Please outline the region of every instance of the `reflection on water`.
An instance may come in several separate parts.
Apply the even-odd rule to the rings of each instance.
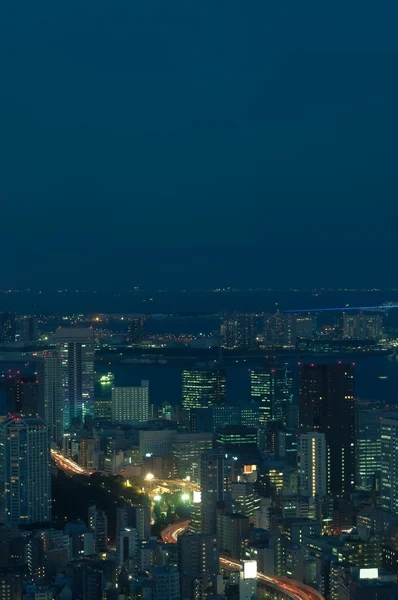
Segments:
[[[150,381],[150,402],[157,404],[167,401],[172,404],[181,403],[181,367],[164,365],[133,364],[117,364],[113,365],[97,365],[97,372],[103,375],[110,371],[115,374],[114,385],[118,386],[139,385],[142,378]],[[398,398],[398,362],[386,356],[369,356],[364,358],[356,356],[350,361],[345,357],[343,361],[355,362],[355,376],[356,396],[365,399],[377,399],[387,404],[396,402]],[[227,399],[232,402],[245,402],[249,397],[249,369],[259,365],[249,362],[227,365]],[[279,361],[293,370],[294,393],[297,393],[298,368],[297,359],[292,357],[280,356]],[[336,363],[340,359],[333,357],[308,356],[300,358],[302,364],[323,362]],[[103,388],[97,392],[102,396],[111,392],[108,386],[96,386]]]

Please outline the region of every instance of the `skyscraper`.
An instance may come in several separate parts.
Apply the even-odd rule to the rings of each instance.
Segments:
[[[206,408],[212,405],[225,403],[226,379],[225,370],[216,368],[210,369],[202,368],[204,369],[195,369],[183,370],[182,375],[182,400],[183,408],[187,409],[198,408]]]
[[[15,342],[16,334],[16,319],[15,314],[11,313],[0,313],[0,344],[3,344]]]
[[[285,333],[285,316],[278,312],[274,314],[266,314],[264,318],[264,344],[271,346],[282,346],[287,345],[287,337]]]
[[[57,349],[61,359],[61,368],[64,399],[64,428],[70,427],[73,421],[81,423],[86,415],[93,415],[94,391],[94,337],[92,328],[59,328],[56,333]]]
[[[389,413],[381,418],[381,505],[382,509],[398,514],[398,417],[398,411]]]
[[[215,536],[204,535],[200,534],[185,534],[178,537],[178,567],[180,576],[181,596],[182,600],[189,600],[203,597],[209,584],[214,582],[216,575],[219,571],[219,552],[217,540]]]
[[[135,317],[131,319],[129,326],[129,337],[130,343],[139,344],[143,342],[144,338],[144,328],[145,318],[140,316],[141,317]]]
[[[241,314],[236,317],[237,321],[237,336],[238,346],[248,348],[254,348],[256,345],[256,333],[257,335],[256,326],[256,316],[251,314]]]
[[[33,342],[37,340],[37,319],[31,316],[23,315],[16,318],[16,325],[15,340],[18,342],[27,344]]]
[[[383,319],[381,315],[375,314],[365,314],[361,313],[356,315],[350,314],[343,314],[342,318],[343,322],[343,338],[348,339],[356,339],[360,340],[371,339],[380,339],[383,333]]]
[[[273,368],[253,369],[250,372],[251,400],[257,402],[259,408],[259,421],[261,425],[265,425],[270,420],[279,420],[286,426],[288,409],[292,398],[292,372],[288,369],[284,367],[271,367]]]
[[[330,464],[330,490],[332,495],[340,495],[351,490],[354,486],[355,474],[355,409],[354,386],[354,370],[352,365],[339,363],[334,365],[305,365],[300,368],[299,377],[300,427],[302,432],[309,432],[314,431],[325,434],[326,442],[328,448]]]
[[[328,494],[328,460],[325,433],[309,432],[303,433],[299,436],[298,445],[298,459],[299,493],[304,496],[321,499]]]
[[[40,416],[48,426],[51,440],[59,446],[62,442],[64,427],[63,413],[64,411],[64,398],[62,384],[61,358],[54,353],[45,353],[43,357],[38,364],[39,409]]]
[[[108,521],[106,513],[102,510],[98,510],[95,505],[91,505],[88,510],[88,514],[89,530],[94,533],[94,549],[96,553],[102,552],[106,552],[108,548]]]
[[[190,477],[192,481],[198,481],[200,478],[200,465],[201,457],[204,451],[213,447],[213,433],[189,433],[179,432],[174,436],[172,450],[177,476],[181,478]]]
[[[356,487],[364,490],[371,491],[375,489],[376,479],[380,477],[381,467],[381,418],[386,415],[386,409],[379,404],[374,402],[357,402],[356,409]]]
[[[238,343],[238,322],[236,318],[230,318],[224,320],[221,325],[222,344],[224,348],[231,349],[237,347]]]
[[[217,504],[224,501],[231,489],[232,469],[232,458],[220,449],[213,449],[203,453],[201,461],[201,509],[202,533],[212,535],[216,535],[216,514]]]
[[[51,481],[49,436],[48,427],[41,418],[29,418],[11,417],[0,424],[0,492],[4,524],[9,525],[20,525],[32,523],[41,523],[51,521]]]
[[[143,379],[141,386],[121,387],[112,387],[112,421],[116,423],[147,423],[149,416],[149,381]]]
[[[18,414],[25,417],[32,417],[38,416],[39,408],[39,402],[38,383],[35,375],[25,376],[18,375],[14,377],[8,377],[4,383],[6,390],[6,406],[7,414],[11,415]]]

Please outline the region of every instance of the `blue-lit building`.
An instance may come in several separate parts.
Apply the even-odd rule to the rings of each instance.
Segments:
[[[0,491],[3,520],[6,525],[24,525],[32,523],[43,523],[51,521],[51,507],[52,503],[51,488],[51,470],[50,461],[49,428],[41,418],[29,418],[11,417],[0,424]]]

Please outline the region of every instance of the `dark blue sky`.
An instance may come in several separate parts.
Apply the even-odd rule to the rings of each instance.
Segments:
[[[1,253],[0,286],[63,286],[200,285],[394,285],[397,219],[398,61],[398,4],[393,0],[327,3],[318,1],[218,0],[19,0],[0,3],[0,139]]]

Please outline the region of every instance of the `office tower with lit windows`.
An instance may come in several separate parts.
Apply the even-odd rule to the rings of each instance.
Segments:
[[[228,426],[217,430],[215,437],[216,446],[222,448],[225,453],[238,454],[242,452],[245,453],[257,452],[257,430],[256,428],[239,425],[230,425]]]
[[[39,395],[38,382],[35,375],[23,376],[18,374],[14,377],[8,377],[4,382],[4,386],[6,390],[6,410],[8,415],[13,415],[18,414],[25,417],[34,417],[39,415]]]
[[[44,354],[43,358],[38,363],[39,412],[41,418],[45,421],[49,429],[50,439],[59,446],[62,442],[64,430],[64,399],[62,383],[62,375],[61,358],[54,353],[49,352]]]
[[[370,339],[377,340],[381,338],[383,334],[383,320],[382,315],[376,314],[351,314],[343,313],[342,318],[343,339],[352,339],[363,340]]]
[[[38,336],[37,327],[37,319],[31,316],[22,315],[17,317],[16,318],[16,326],[15,341],[26,344],[31,343],[36,341]]]
[[[232,471],[232,458],[221,449],[213,449],[203,453],[201,461],[201,512],[202,534],[216,535],[217,525],[216,511],[218,503],[223,502],[229,494],[231,489]]]
[[[92,328],[59,328],[56,333],[57,351],[61,359],[61,369],[64,400],[64,427],[68,428],[74,423],[78,424],[84,421],[85,415],[94,415],[94,336]]]
[[[112,422],[117,423],[147,423],[149,416],[149,381],[143,379],[141,386],[117,387],[112,387]]]
[[[11,313],[0,313],[0,344],[4,344],[11,343],[15,342],[16,336],[16,318],[15,314]]]
[[[227,349],[232,349],[238,347],[238,321],[236,317],[232,317],[224,320],[221,325],[222,346]]]
[[[398,411],[386,413],[381,419],[380,425],[381,441],[381,505],[382,509],[398,514],[398,462],[397,458],[398,454]]]
[[[81,438],[80,443],[78,462],[84,469],[91,470],[95,469],[98,463],[98,458],[99,442],[98,438],[86,436]]]
[[[237,425],[241,423],[241,407],[236,405],[227,404],[226,403],[213,405],[210,409],[211,421],[211,430],[215,431],[228,425]]]
[[[294,343],[296,343],[298,338],[307,339],[312,339],[317,328],[317,316],[309,313],[300,313],[295,315],[294,316],[294,334],[295,338]]]
[[[216,536],[197,534],[186,534],[178,536],[178,568],[180,576],[181,599],[193,600],[207,596],[206,591],[211,583],[215,588],[215,580],[219,570],[219,550]]]
[[[300,429],[302,433],[314,431],[325,435],[330,465],[330,491],[332,495],[339,496],[352,490],[355,482],[355,408],[354,385],[354,369],[352,364],[340,364],[304,365],[299,370],[299,397]]]
[[[226,377],[225,370],[217,368],[198,368],[196,369],[187,369],[182,371],[182,404],[184,409],[207,408],[216,404],[222,404],[225,402],[226,386]]]
[[[265,345],[278,347],[291,346],[295,346],[298,338],[312,339],[316,325],[316,316],[306,313],[278,313],[265,315],[264,320],[264,341]]]
[[[18,417],[12,417],[7,419],[0,424],[0,493],[4,523],[9,526],[14,525],[26,525],[32,523],[43,523],[51,521],[51,507],[52,503],[51,488],[51,474],[49,436],[48,428],[42,419],[31,417],[22,418]]]
[[[108,521],[106,513],[104,510],[98,510],[95,505],[91,505],[88,510],[88,518],[89,530],[93,532],[94,536],[94,549],[95,553],[107,552],[108,548]]]
[[[129,323],[129,339],[130,343],[135,344],[139,344],[143,342],[144,338],[144,330],[145,318],[142,316],[132,318]]]
[[[299,435],[298,444],[298,486],[300,495],[320,499],[328,494],[328,459],[326,441],[324,433],[308,432]]]
[[[172,446],[172,450],[176,472],[177,476],[182,479],[188,476],[193,481],[200,481],[200,463],[202,454],[207,450],[213,447],[213,433],[190,433],[178,432],[173,439]]]
[[[254,523],[255,514],[259,507],[260,503],[260,498],[256,492],[254,483],[245,481],[239,481],[237,482],[232,482],[231,487],[230,502],[228,508],[232,513],[239,513],[249,518],[250,523]]]
[[[251,399],[258,404],[259,410],[259,423],[264,427],[269,420],[277,420],[286,426],[288,410],[292,399],[292,372],[288,369],[284,367],[269,367],[271,368],[255,369],[250,370],[250,377]]]
[[[278,312],[274,314],[266,314],[264,317],[264,344],[270,346],[279,346],[281,347],[287,344],[285,332],[285,322],[284,315]]]
[[[257,333],[256,320],[256,316],[251,314],[241,314],[236,316],[237,324],[237,341],[239,347],[248,348],[256,348],[256,337]]]
[[[381,419],[386,414],[386,410],[380,403],[374,402],[356,402],[356,488],[371,491],[377,488],[376,481],[379,481],[381,470]]]

